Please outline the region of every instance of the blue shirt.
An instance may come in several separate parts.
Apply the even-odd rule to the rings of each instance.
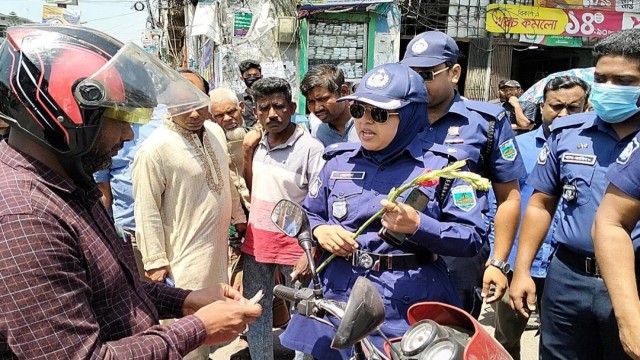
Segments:
[[[132,192],[131,166],[133,162],[136,151],[144,140],[157,128],[162,125],[162,120],[157,117],[153,117],[146,125],[132,124],[132,129],[134,133],[134,140],[125,142],[122,149],[112,159],[112,164],[109,169],[100,171],[94,173],[94,179],[97,183],[106,182],[110,183],[112,195],[112,209],[114,222],[124,228],[135,230],[134,209],[134,202]]]
[[[469,154],[469,166],[471,171],[484,175],[494,182],[503,183],[515,180],[527,175],[525,169],[509,122],[503,119],[496,119],[492,149],[489,154],[489,158],[485,162],[484,169],[482,169],[480,159],[488,140],[489,122],[478,113],[467,109],[461,97],[456,93],[455,97],[445,115],[432,124],[426,127],[422,134],[425,140],[463,150]]]
[[[386,198],[391,189],[411,181],[426,169],[439,169],[448,165],[450,156],[460,159],[466,158],[464,151],[449,149],[437,144],[413,141],[401,155],[382,165],[378,165],[364,155],[359,144],[344,143],[331,145],[325,152],[325,157],[330,157],[318,177],[317,189],[311,185],[309,194],[303,204],[309,215],[311,228],[325,224],[338,224],[350,231],[355,232],[359,226],[381,208],[380,201]],[[415,252],[423,248],[438,254],[452,256],[473,256],[478,252],[486,235],[485,226],[480,213],[486,205],[486,196],[477,196],[475,189],[465,193],[461,190],[468,190],[468,185],[461,180],[455,180],[441,209],[436,199],[435,187],[421,188],[430,200],[426,208],[420,212],[420,227],[407,241],[406,247],[391,247],[379,238],[377,233],[380,228],[380,221],[374,221],[357,239],[363,251],[379,253],[398,253]],[[456,201],[453,194],[469,197],[466,205],[463,200]],[[402,201],[408,192],[399,196],[398,201]],[[341,152],[332,157],[332,152]]]
[[[450,160],[464,159],[468,156],[462,151],[423,141],[418,136],[399,155],[379,165],[362,153],[360,144],[344,143],[331,145],[325,151],[326,164],[317,178],[309,185],[309,193],[303,204],[308,213],[312,229],[322,224],[339,225],[349,231],[354,232],[381,208],[380,201],[387,197],[392,188],[405,184],[419,175],[426,169],[439,169],[448,165]],[[420,221],[419,229],[397,248],[387,244],[377,236],[382,224],[378,218],[370,224],[356,240],[362,251],[386,254],[404,254],[411,253],[425,257],[427,251],[443,255],[464,256],[473,256],[481,249],[486,233],[481,214],[486,197],[478,198],[475,190],[461,180],[455,180],[446,196],[441,208],[436,199],[436,187],[419,188],[430,199],[424,209],[419,209]],[[364,276],[372,281],[382,296],[385,304],[385,321],[380,329],[389,337],[400,337],[409,327],[406,318],[407,307],[422,301],[439,301],[459,306],[459,300],[442,259],[413,269],[401,270],[377,271],[354,267],[342,257],[336,257],[320,275],[326,299],[346,301],[357,276]],[[284,346],[308,353],[319,359],[340,359],[324,340],[332,338],[335,332],[332,328],[316,321],[295,315],[280,338]],[[382,347],[382,337],[373,333],[370,338],[376,346]],[[350,349],[339,350],[343,358],[349,358]],[[408,192],[399,196],[399,201],[403,201]]]
[[[326,147],[335,143],[346,142],[355,142],[359,143],[360,141],[357,134],[353,119],[350,119],[345,125],[345,129],[344,134],[340,134],[333,126],[327,123],[323,123],[319,125],[314,136]]]
[[[534,190],[532,187],[526,184],[527,178],[532,171],[537,161],[538,155],[546,141],[542,127],[536,130],[520,135],[515,138],[522,157],[527,174],[519,179],[521,194],[521,217],[523,217],[525,212],[526,206]],[[553,235],[561,214],[561,210],[557,210],[553,218],[552,223],[543,243],[534,260],[531,269],[531,275],[534,277],[546,277],[548,267],[550,258],[555,246],[553,239]],[[520,230],[518,229],[513,246],[508,258],[508,263],[514,268]],[[490,210],[487,215],[488,221],[492,222],[495,216],[496,210],[496,202],[494,194],[492,190],[489,195],[490,206]],[[494,229],[490,229],[489,238],[493,249],[494,237]]]
[[[612,166],[607,175],[610,182],[627,195],[637,200],[640,200],[640,152],[636,152],[640,146],[640,133],[630,142]]]
[[[554,121],[552,133],[539,155],[535,166],[527,182],[533,188],[546,194],[559,197],[559,206],[562,212],[554,237],[557,243],[565,245],[575,252],[585,256],[593,256],[594,250],[591,234],[591,226],[607,185],[606,173],[636,133],[634,133],[620,140],[611,125],[599,119],[594,113],[583,113],[562,118]],[[632,232],[632,238],[636,239],[640,230],[637,225]]]

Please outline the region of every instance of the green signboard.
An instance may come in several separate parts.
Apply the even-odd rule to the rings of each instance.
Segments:
[[[242,12],[235,12],[234,15],[234,37],[245,37],[251,25],[252,19],[252,13]]]

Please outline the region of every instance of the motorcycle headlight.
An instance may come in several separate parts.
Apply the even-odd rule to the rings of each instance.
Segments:
[[[423,351],[428,346],[437,339],[447,335],[446,331],[438,324],[431,320],[421,320],[413,325],[404,335],[401,341],[401,350],[405,356],[411,356],[416,355]]]
[[[465,347],[453,338],[443,338],[437,340],[429,346],[429,348],[420,356],[419,360],[463,360],[464,350]]]

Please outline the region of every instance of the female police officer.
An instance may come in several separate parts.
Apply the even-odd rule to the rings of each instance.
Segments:
[[[474,256],[481,246],[485,230],[480,212],[484,207],[485,196],[478,197],[472,187],[456,179],[449,190],[438,187],[421,188],[415,210],[406,204],[408,192],[400,196],[397,203],[386,202],[386,196],[392,189],[410,181],[427,169],[441,169],[449,163],[466,157],[462,151],[422,141],[417,135],[424,125],[427,108],[427,94],[421,77],[405,65],[387,64],[375,68],[366,74],[356,92],[338,101],[353,100],[350,108],[361,144],[335,144],[328,147],[324,155],[327,162],[317,179],[312,181],[304,206],[309,215],[314,237],[326,252],[341,255],[332,261],[321,275],[325,297],[345,302],[356,278],[363,275],[373,282],[383,297],[386,315],[382,330],[389,337],[399,337],[407,330],[406,311],[414,303],[424,301],[438,301],[456,305],[460,304],[444,263],[437,255]],[[336,351],[329,347],[335,331],[329,326],[295,315],[281,338],[283,345],[312,355],[317,359],[348,359],[352,349]],[[381,221],[374,221],[354,242],[352,233],[380,208],[382,204],[388,210]],[[394,242],[387,242],[378,235],[383,226],[402,235]],[[378,347],[382,347],[382,338],[370,337]]]

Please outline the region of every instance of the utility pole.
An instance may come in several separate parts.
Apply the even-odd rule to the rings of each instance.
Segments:
[[[486,69],[484,88],[484,96],[483,100],[488,102],[491,92],[491,78],[492,64],[493,42],[493,33],[489,32],[488,39],[488,55]]]

